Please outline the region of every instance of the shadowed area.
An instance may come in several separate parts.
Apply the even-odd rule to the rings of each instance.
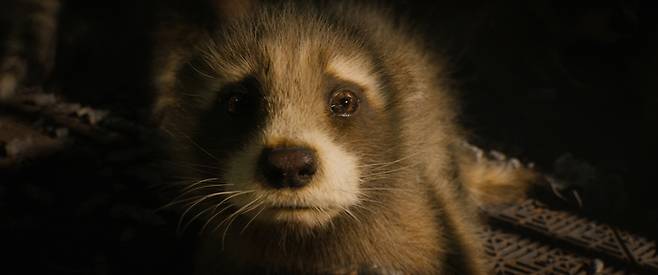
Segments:
[[[465,1],[428,4],[409,1],[392,1],[400,12],[408,14],[450,59],[452,76],[464,106],[462,119],[478,147],[497,150],[534,164],[549,178],[531,200],[506,208],[487,210],[491,226],[485,230],[487,254],[495,260],[494,269],[503,275],[553,270],[575,275],[600,270],[603,274],[657,272],[656,241],[658,237],[658,207],[653,179],[657,161],[658,89],[658,17],[650,1],[609,0],[605,1]],[[3,247],[12,252],[7,265],[0,268],[2,274],[26,274],[37,272],[52,274],[185,274],[189,270],[197,227],[176,235],[178,216],[165,210],[154,211],[170,200],[159,184],[169,176],[163,173],[161,149],[148,121],[152,100],[148,78],[153,48],[153,29],[158,21],[170,20],[174,10],[192,17],[191,21],[203,27],[212,16],[202,0],[185,4],[174,1],[52,1],[53,5],[32,7],[39,1],[11,0],[0,5],[0,90],[16,84],[16,91],[0,104],[0,231]],[[29,21],[32,12],[54,20]]]

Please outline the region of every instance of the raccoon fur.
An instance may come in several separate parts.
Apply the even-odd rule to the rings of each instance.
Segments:
[[[429,49],[420,36],[380,5],[334,1],[318,3],[303,2],[239,4],[236,10],[226,11],[226,1],[218,1],[218,20],[210,27],[184,23],[167,25],[158,36],[159,53],[154,66],[154,84],[160,93],[155,113],[171,140],[168,146],[179,167],[175,172],[183,178],[176,199],[170,204],[181,210],[181,227],[196,223],[201,233],[197,274],[261,273],[272,274],[332,274],[357,272],[391,274],[486,274],[487,270],[478,233],[477,205],[511,200],[503,190],[524,190],[519,180],[527,181],[531,173],[521,169],[503,168],[479,161],[465,146],[462,132],[456,123],[457,103],[453,98],[444,60]]]
[[[46,79],[54,64],[54,52],[56,40],[57,24],[57,17],[60,5],[60,0],[13,0],[2,2],[0,10],[0,100],[8,98],[14,94],[18,87],[32,86],[41,82]]]

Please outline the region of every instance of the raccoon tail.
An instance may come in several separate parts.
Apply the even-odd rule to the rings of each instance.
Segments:
[[[479,207],[516,203],[525,199],[533,184],[539,180],[539,174],[534,170],[532,165],[526,166],[516,159],[510,159],[501,153],[494,151],[487,153],[476,147],[470,144],[463,142],[456,151],[456,158],[458,169],[457,173],[460,180],[467,191]]]

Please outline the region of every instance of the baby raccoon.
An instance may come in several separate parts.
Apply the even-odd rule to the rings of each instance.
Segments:
[[[442,59],[432,54],[412,30],[395,21],[389,13],[374,5],[335,2],[268,4],[237,1],[238,5],[217,5],[221,19],[208,31],[182,23],[165,28],[161,34],[160,55],[156,62],[154,83],[160,92],[156,112],[162,123],[162,129],[171,135],[171,155],[183,165],[177,172],[190,180],[184,182],[173,205],[180,206],[183,226],[197,220],[202,234],[197,272],[203,274],[258,273],[281,274],[331,274],[352,272],[408,274],[486,274],[479,235],[476,204],[502,200],[495,192],[512,186],[526,172],[479,165],[464,147],[459,127],[455,123],[456,103],[450,94]]]

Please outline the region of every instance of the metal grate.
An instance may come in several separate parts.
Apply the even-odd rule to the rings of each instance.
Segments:
[[[484,234],[486,238],[485,250],[490,259],[492,269],[495,274],[510,274],[508,275],[524,274],[634,274],[629,272],[620,270],[606,265],[600,259],[594,259],[563,250],[563,249],[544,244],[519,235],[490,227],[485,230]]]
[[[530,199],[518,205],[486,210],[493,226],[501,227],[509,231],[514,231],[525,236],[531,236],[535,242],[517,238],[507,232],[499,230],[488,230],[487,239],[488,251],[498,264],[496,268],[509,266],[510,272],[519,269],[529,272],[540,272],[541,268],[551,266],[550,270],[559,274],[577,274],[587,266],[591,266],[597,258],[603,263],[604,258],[606,262],[623,267],[626,272],[635,271],[641,273],[658,273],[658,256],[656,248],[656,242],[640,237],[606,224],[599,223],[566,211],[551,209],[544,204],[536,200]],[[605,269],[602,274],[627,274],[620,271]],[[528,274],[526,273],[509,273],[505,268],[498,274]],[[570,253],[559,252],[565,247]],[[553,262],[538,259],[553,259]],[[557,265],[555,261],[564,263]]]

